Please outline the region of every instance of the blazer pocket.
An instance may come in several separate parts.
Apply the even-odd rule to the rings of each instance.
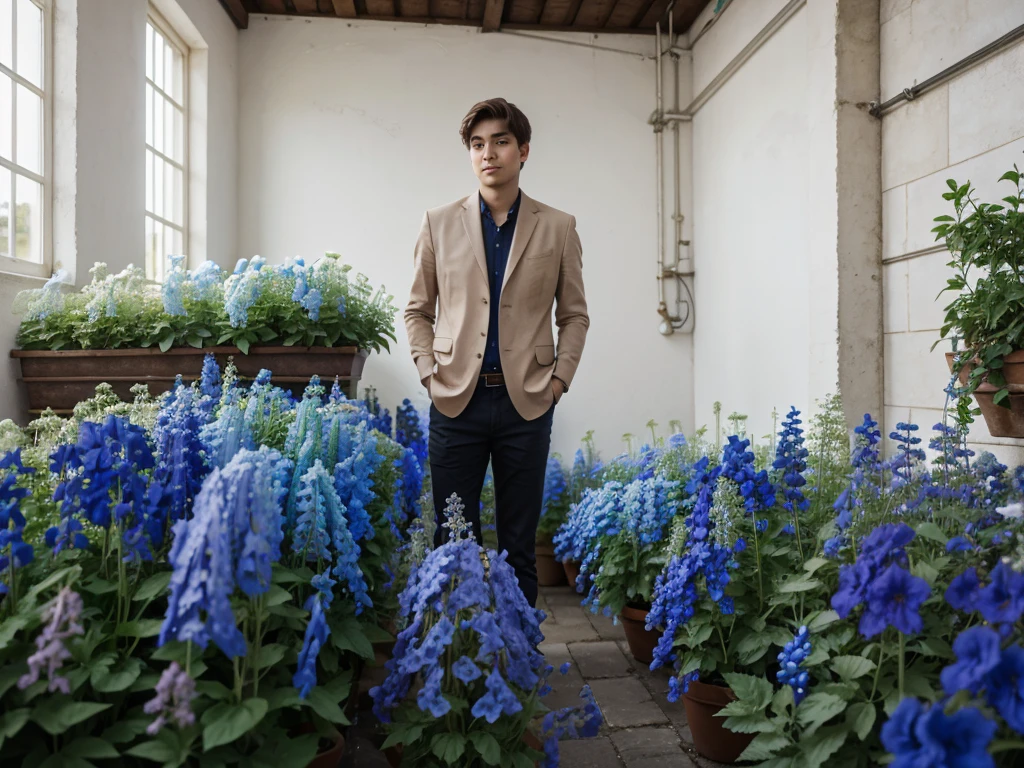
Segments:
[[[526,256],[527,259],[540,259],[550,257],[554,252],[553,248],[539,253],[533,254]]]
[[[435,337],[433,341],[433,350],[436,358],[440,359],[439,355],[451,355],[453,346],[453,341],[451,338],[441,337]]]
[[[535,354],[538,364],[542,366],[548,366],[553,364],[555,360],[555,356],[554,355],[555,349],[554,345],[541,345],[535,347]]]

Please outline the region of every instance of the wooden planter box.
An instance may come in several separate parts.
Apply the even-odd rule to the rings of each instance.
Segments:
[[[997,437],[1024,438],[1024,351],[1015,351],[1004,357],[1004,365],[1002,371],[1008,384],[1010,407],[1006,408],[995,404],[993,400],[999,388],[984,381],[973,394],[991,435]],[[966,384],[973,365],[969,362],[964,365],[959,374],[960,384]],[[954,355],[947,351],[946,357],[949,368],[953,371]]]
[[[198,349],[189,347],[173,348],[163,353],[157,348],[101,350],[11,350],[10,355],[20,361],[23,381],[27,387],[30,411],[40,411],[48,407],[58,412],[70,412],[77,403],[94,395],[96,385],[108,382],[122,399],[131,400],[130,388],[137,383],[146,383],[153,396],[168,391],[179,373],[187,383],[200,378],[205,354],[213,353],[222,370],[231,356],[241,379],[252,380],[265,368],[272,372],[274,383],[300,395],[314,373],[328,389],[337,377],[347,397],[356,398],[358,384],[368,352],[354,347],[297,347],[271,346],[251,347],[247,355],[231,345]]]

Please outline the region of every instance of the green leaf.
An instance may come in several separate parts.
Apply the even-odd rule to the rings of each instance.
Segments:
[[[820,732],[808,738],[801,738],[800,746],[806,768],[818,768],[830,757],[839,750],[845,741],[848,734],[846,730],[836,730],[827,732]]]
[[[465,751],[466,743],[466,738],[463,734],[455,732],[435,734],[431,742],[431,752],[445,764],[451,766],[458,765],[458,761]]]
[[[29,720],[31,712],[31,708],[20,708],[7,711],[2,715],[0,715],[0,744],[6,738],[11,738],[15,736]]]
[[[139,586],[134,595],[133,600],[137,601],[148,600],[154,598],[167,590],[172,574],[169,570],[155,574],[147,579]]]
[[[129,621],[118,624],[115,631],[115,635],[132,637],[141,639],[155,636],[159,634],[163,623],[163,619],[142,619],[135,621]]]
[[[337,649],[344,651],[351,651],[366,659],[373,659],[375,655],[372,645],[366,637],[361,628],[359,622],[353,619],[347,619],[342,621],[330,622],[331,632],[330,638]]]
[[[1010,406],[1010,394],[1008,389],[1004,387],[997,391],[993,398],[993,403],[998,406],[1009,408]],[[993,378],[995,377],[990,377],[990,382]]]
[[[277,606],[292,601],[293,595],[282,587],[277,584],[271,584],[270,588],[265,599],[265,606],[270,607]]]
[[[729,686],[741,701],[752,701],[757,710],[765,709],[771,701],[774,691],[772,686],[764,677],[734,673],[726,673],[724,676]]]
[[[489,733],[482,731],[474,731],[469,734],[469,738],[472,742],[474,747],[488,765],[498,765],[501,760],[501,751],[500,746],[496,739]]]
[[[317,686],[311,690],[305,701],[317,714],[332,723],[344,725],[348,725],[349,721],[335,698],[325,691],[323,686]]]
[[[757,713],[744,715],[732,716],[726,719],[724,723],[725,727],[736,733],[750,733],[773,732],[779,730],[779,726],[773,721],[768,719],[765,715],[763,711]]]
[[[228,698],[232,695],[232,691],[219,681],[196,681],[196,690],[199,694],[219,701]]]
[[[167,352],[173,344],[174,340],[174,334],[175,333],[171,332],[162,337],[159,342],[159,347],[162,352]]]
[[[859,702],[850,706],[847,712],[846,718],[847,724],[857,735],[861,741],[866,739],[875,723],[877,715],[877,711],[873,703],[867,702]]]
[[[809,631],[813,634],[839,620],[838,612],[830,609],[818,614],[807,624]]]
[[[289,766],[308,766],[317,754],[320,737],[316,732],[295,737],[289,737],[279,738],[264,744],[258,751],[249,758],[254,768],[283,768]]]
[[[143,668],[143,662],[139,659],[130,657],[125,659],[112,670],[106,666],[99,666],[93,669],[91,676],[92,685],[95,690],[102,693],[120,692],[130,687],[138,678]]]
[[[823,583],[808,576],[799,576],[801,577],[791,578],[778,587],[777,591],[784,594],[806,592],[821,588]]]
[[[774,756],[777,751],[791,744],[790,738],[785,735],[777,733],[759,733],[751,742],[739,757],[740,761],[766,760]]]
[[[61,756],[98,759],[112,759],[120,756],[119,752],[109,743],[103,739],[89,736],[76,739],[61,750]]]
[[[125,719],[119,720],[103,731],[101,738],[106,741],[115,744],[133,741],[139,735],[145,732],[146,728],[153,721],[150,719]]]
[[[831,665],[832,670],[844,681],[853,680],[868,674],[874,670],[876,666],[875,662],[860,656],[838,656],[833,659]]]
[[[804,563],[804,570],[811,574],[815,573],[820,568],[828,564],[829,560],[822,557],[815,557]]]
[[[797,723],[805,728],[805,733],[815,730],[820,726],[846,709],[848,703],[838,695],[827,693],[812,693],[805,698],[797,708]]]
[[[172,747],[169,743],[161,740],[151,740],[134,746],[123,753],[126,755],[136,757],[162,763],[168,763],[175,764],[178,757],[177,750]]]
[[[35,708],[31,716],[32,720],[38,724],[48,733],[52,735],[62,735],[73,726],[109,708],[111,704],[104,704],[84,702],[75,702],[70,697],[63,695],[51,697]]]
[[[227,703],[220,703],[215,705],[203,715],[203,750],[208,751],[219,745],[231,743],[255,727],[266,714],[268,706],[266,700],[259,698],[250,698],[238,705]]]
[[[48,756],[42,763],[36,763],[34,760],[30,762],[27,757],[23,767],[27,764],[37,765],[41,768],[97,768],[93,764],[81,758],[65,756],[61,753]]]
[[[932,521],[925,521],[916,526],[915,531],[918,536],[934,541],[940,544],[945,545],[948,539],[939,526]]]
[[[243,337],[240,337],[235,340],[235,344],[243,354],[248,354],[250,343],[248,340]]]
[[[258,665],[254,663],[254,669],[262,669],[276,664],[283,659],[288,649],[285,645],[273,643],[263,646],[259,651]]]

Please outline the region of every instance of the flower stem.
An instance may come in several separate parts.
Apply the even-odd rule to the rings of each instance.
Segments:
[[[723,655],[723,664],[727,662],[728,658],[728,654],[725,639],[722,633],[721,626],[716,623],[716,628],[719,636],[722,647]]]
[[[873,682],[871,693],[869,697],[869,702],[873,702],[876,691],[885,650],[884,643],[880,641],[879,644],[879,655]]]
[[[904,690],[905,668],[905,637],[902,632],[898,632],[899,653],[898,687],[900,699],[903,699]]]
[[[759,549],[759,542],[757,528],[756,512],[753,519],[754,525],[754,536],[756,564],[758,579],[758,595],[759,599],[758,610],[759,614],[763,607],[763,591],[762,576],[761,561]]]

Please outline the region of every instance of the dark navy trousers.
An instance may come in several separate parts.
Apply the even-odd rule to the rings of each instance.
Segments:
[[[480,519],[480,497],[489,459],[494,480],[498,549],[508,551],[508,562],[514,569],[521,589],[531,606],[535,606],[538,592],[535,556],[535,538],[542,502],[554,406],[539,418],[527,422],[516,410],[505,386],[488,387],[480,380],[467,407],[455,418],[446,417],[431,404],[429,430],[429,457],[433,498],[438,525],[435,535],[435,547],[447,540],[448,530],[442,527],[446,499],[455,492],[465,506],[464,516],[471,522],[477,541],[483,543]]]

